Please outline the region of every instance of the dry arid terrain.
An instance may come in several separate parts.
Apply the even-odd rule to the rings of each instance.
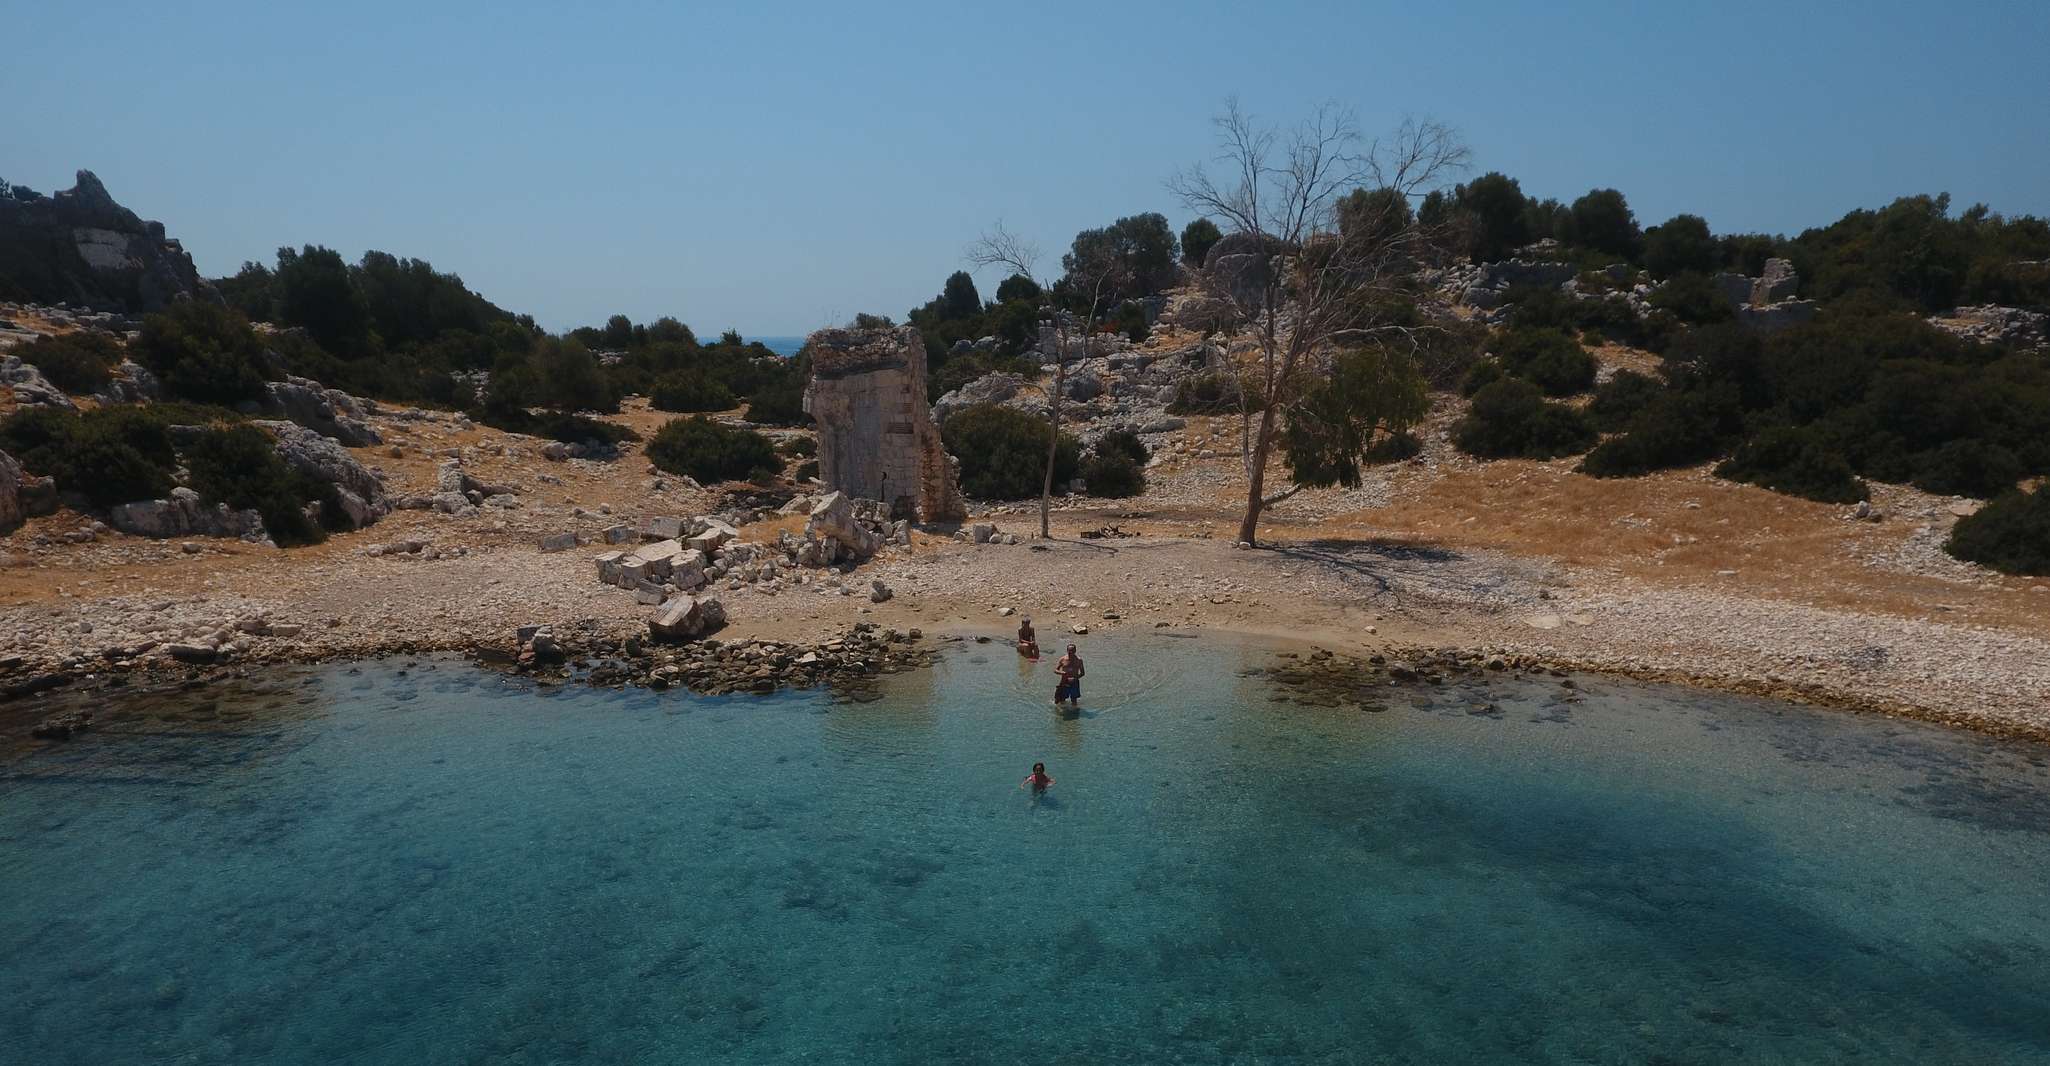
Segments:
[[[1301,640],[1352,653],[1415,647],[1472,649],[1947,721],[1994,732],[2050,738],[2050,591],[2040,579],[2008,578],[1949,559],[1939,545],[1965,502],[1875,485],[1875,520],[1689,471],[1607,482],[1571,473],[1572,461],[1478,463],[1454,451],[1446,437],[1457,403],[1441,399],[1417,459],[1375,470],[1359,489],[1304,492],[1270,512],[1257,550],[1234,546],[1239,491],[1235,421],[1201,417],[1158,439],[1146,497],[1058,502],[1051,540],[1038,540],[1035,505],[975,506],[970,521],[992,521],[1021,543],[969,544],[946,529],[920,530],[845,576],[819,570],[717,591],[730,619],[722,639],[821,640],[861,620],[938,632],[999,632],[1030,615],[1046,644],[1137,628],[1205,628]],[[394,494],[433,492],[438,462],[461,456],[468,474],[517,488],[518,504],[459,516],[407,509],[319,546],[286,550],[229,540],[149,541],[95,528],[91,519],[64,509],[0,538],[0,663],[17,694],[56,673],[72,678],[172,667],[160,644],[196,634],[227,635],[232,662],[310,660],[408,650],[513,649],[517,626],[547,624],[621,636],[644,631],[649,608],[594,574],[606,527],[732,510],[727,495],[653,470],[632,444],[616,460],[545,461],[538,442],[444,414],[382,410],[373,418],[386,443],[352,451],[385,475]],[[773,516],[741,526],[742,540],[770,541],[804,516]],[[648,434],[668,417],[633,400],[615,419]],[[577,532],[577,548],[542,552],[544,536]],[[895,596],[870,602],[875,579]]]

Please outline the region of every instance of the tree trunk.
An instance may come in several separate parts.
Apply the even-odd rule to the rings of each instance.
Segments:
[[[1039,512],[1040,520],[1040,535],[1042,539],[1050,539],[1050,497],[1058,451],[1060,423],[1060,407],[1064,386],[1065,364],[1065,344],[1061,333],[1057,327],[1055,335],[1056,372],[1049,410],[1051,437],[1044,473]]]
[[[1257,544],[1257,527],[1265,502],[1263,498],[1265,470],[1273,438],[1273,407],[1270,403],[1262,414],[1251,453],[1246,510],[1239,530],[1238,541],[1249,545]]]

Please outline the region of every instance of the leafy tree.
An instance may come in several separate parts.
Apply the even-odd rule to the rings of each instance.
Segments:
[[[352,278],[348,265],[336,251],[322,246],[308,245],[296,252],[287,246],[279,249],[274,281],[277,313],[289,324],[305,328],[322,348],[349,355],[367,354],[377,345],[368,304]]]
[[[591,411],[612,412],[618,409],[620,393],[590,350],[577,341],[548,337],[537,343],[529,360],[533,381],[530,403],[562,411]]]
[[[196,300],[176,302],[164,312],[148,316],[132,348],[139,362],[154,373],[170,397],[229,406],[261,396],[266,381],[276,376],[268,366],[262,342],[239,312]]]
[[[734,394],[724,383],[717,381],[700,371],[680,371],[666,376],[658,381],[650,396],[650,405],[658,410],[681,413],[723,411],[732,409],[738,402]]]
[[[1110,263],[1119,282],[1101,297],[1113,301],[1153,295],[1175,284],[1176,278],[1175,262],[1178,248],[1176,238],[1164,215],[1150,212],[1118,219],[1109,227],[1081,231],[1074,239],[1071,249],[1062,259],[1063,268],[1081,296],[1089,296],[1090,280],[1100,273],[1105,263]]]
[[[704,484],[733,480],[766,481],[781,472],[784,464],[769,438],[757,431],[727,426],[698,415],[668,421],[648,444],[646,453],[651,463],[664,471],[690,477]]]
[[[1401,231],[1413,224],[1415,220],[1408,197],[1397,190],[1383,187],[1374,189],[1358,188],[1337,202],[1337,223],[1341,231],[1358,240],[1385,243],[1396,239]]]
[[[1707,274],[1717,269],[1723,260],[1722,253],[1705,220],[1695,215],[1681,214],[1645,232],[1643,257],[1646,269],[1656,278],[1670,278],[1683,273]]]
[[[1516,180],[1498,172],[1490,172],[1455,188],[1453,196],[1457,210],[1471,219],[1473,227],[1473,261],[1478,262],[1501,261],[1532,239],[1525,212],[1526,200]]]
[[[676,318],[669,316],[662,316],[647,327],[647,336],[649,344],[672,344],[692,348],[696,347],[699,342],[689,327]]]
[[[1944,548],[1955,557],[2011,574],[2050,575],[2050,487],[2038,487],[2032,491],[2010,491],[1985,504],[1979,511],[1957,522]]]
[[[1682,273],[1673,276],[1653,291],[1649,300],[1652,306],[1669,313],[1686,323],[1698,325],[1727,321],[1735,317],[1735,310],[1729,297],[1720,286],[1706,275],[1697,273]]]
[[[1635,258],[1641,250],[1643,234],[1622,193],[1612,188],[1597,188],[1575,200],[1569,210],[1560,216],[1562,242],[1616,255],[1627,260]]]
[[[1639,411],[1664,392],[1663,384],[1652,377],[1630,370],[1620,370],[1607,382],[1597,388],[1586,412],[1592,424],[1603,432],[1621,431]]]
[[[1430,411],[1426,384],[1408,354],[1385,346],[1348,351],[1335,359],[1329,374],[1307,392],[1302,403],[1289,410],[1281,444],[1293,481],[1299,486],[1320,488],[1340,485],[1355,489],[1361,482],[1361,468],[1378,437],[1403,438]]]
[[[1021,500],[1041,494],[1049,449],[1055,457],[1050,469],[1055,483],[1071,482],[1079,469],[1080,447],[1073,437],[1062,433],[1056,441],[1049,423],[1029,413],[998,405],[979,405],[955,413],[942,425],[942,436],[948,452],[960,460],[961,489],[971,497],[989,500]]]
[[[982,303],[971,276],[965,271],[956,271],[948,277],[940,298],[942,317],[958,319],[979,316],[983,309]]]
[[[1357,125],[1350,111],[1328,106],[1285,135],[1256,123],[1232,103],[1217,121],[1224,173],[1221,182],[1200,165],[1173,178],[1171,186],[1194,213],[1226,222],[1226,241],[1241,242],[1257,254],[1259,269],[1227,268],[1194,272],[1205,293],[1251,324],[1254,357],[1225,370],[1237,378],[1246,500],[1237,540],[1254,543],[1262,510],[1300,490],[1301,484],[1270,495],[1266,488],[1269,460],[1298,413],[1313,418],[1310,405],[1333,372],[1336,352],[1364,344],[1401,345],[1412,360],[1421,352],[1423,330],[1389,321],[1386,309],[1401,297],[1417,263],[1445,238],[1444,230],[1418,225],[1401,228],[1340,225],[1338,202],[1343,190],[1388,188],[1406,199],[1435,186],[1464,164],[1468,154],[1450,129],[1434,124],[1405,123],[1394,135],[1362,153]],[[1310,464],[1311,476],[1337,476],[1336,464]],[[1329,458],[1333,449],[1310,450]]]
[[[1021,273],[1014,273],[1003,280],[997,289],[996,298],[999,305],[1017,302],[1024,302],[1036,308],[1043,299],[1043,293],[1039,285],[1030,277]]]
[[[1198,217],[1184,227],[1180,239],[1184,262],[1194,267],[1202,266],[1210,248],[1223,236],[1216,224],[1209,219]]]

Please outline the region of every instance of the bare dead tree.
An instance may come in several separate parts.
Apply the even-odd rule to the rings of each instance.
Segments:
[[[1104,295],[1117,287],[1124,268],[1121,259],[1103,250],[1076,262],[1068,275],[1076,289],[1087,296],[1087,312],[1078,319],[1053,303],[1054,285],[1033,272],[1040,255],[1037,246],[1005,228],[1001,221],[969,247],[966,259],[976,267],[998,266],[1033,280],[1049,302],[1041,308],[1042,320],[1051,326],[1054,340],[1053,359],[1055,370],[1048,406],[1050,437],[1043,478],[1039,510],[1041,539],[1050,539],[1050,499],[1061,433],[1061,413],[1068,363],[1078,347],[1083,358],[1095,332]]]
[[[1203,294],[1228,306],[1232,319],[1248,323],[1259,352],[1250,367],[1229,356],[1226,364],[1239,383],[1241,453],[1247,480],[1246,506],[1237,539],[1253,544],[1262,512],[1300,491],[1301,484],[1267,496],[1264,483],[1278,433],[1339,347],[1393,338],[1414,343],[1413,327],[1378,322],[1376,308],[1437,249],[1444,235],[1414,220],[1410,203],[1466,167],[1470,154],[1451,129],[1435,122],[1406,120],[1386,138],[1364,143],[1352,110],[1329,103],[1286,131],[1258,123],[1232,99],[1215,121],[1219,151],[1212,168],[1198,163],[1173,176],[1167,185],[1191,210],[1218,223],[1226,233],[1209,266],[1194,273]]]

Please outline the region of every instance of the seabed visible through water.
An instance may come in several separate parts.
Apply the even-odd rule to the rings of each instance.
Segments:
[[[7,1063],[1091,1062],[2025,1063],[2050,1059],[2050,750],[1891,720],[1636,683],[1495,677],[1391,688],[1380,710],[1274,702],[1286,691],[1239,673],[1272,654],[1253,645],[1154,636],[1090,641],[1083,715],[1053,715],[1051,661],[1028,665],[1002,645],[962,645],[929,671],[887,678],[873,703],[798,691],[765,698],[538,687],[449,661],[384,662],[282,673],[244,688],[143,698],[101,711],[101,729],[74,743],[19,751],[0,761],[0,1056]],[[1034,760],[1059,782],[1041,798],[1018,787]]]

